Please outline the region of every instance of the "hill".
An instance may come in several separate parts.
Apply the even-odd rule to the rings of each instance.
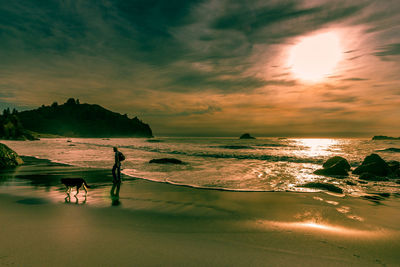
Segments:
[[[56,102],[49,106],[42,106],[37,109],[19,112],[15,112],[14,116],[18,118],[18,122],[24,128],[25,132],[33,131],[37,133],[57,135],[72,137],[153,137],[152,131],[149,125],[144,123],[136,117],[131,119],[126,114],[124,115],[110,111],[98,105],[92,104],[80,104],[78,100],[71,98],[65,103],[59,106]]]

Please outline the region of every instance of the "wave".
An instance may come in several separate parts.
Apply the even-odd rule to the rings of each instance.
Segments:
[[[297,163],[312,163],[319,164],[323,163],[323,159],[305,158],[301,158],[289,156],[285,156],[265,155],[248,155],[226,154],[217,154],[195,153],[191,154],[183,153],[179,152],[179,154],[184,154],[190,156],[206,157],[215,158],[230,158],[234,159],[251,160],[256,160],[271,161],[275,162],[282,161]]]
[[[220,146],[211,146],[211,148],[218,148],[233,149],[253,149],[255,148],[250,146],[236,145],[222,145]]]
[[[268,143],[266,144],[256,144],[253,146],[264,147],[288,147],[291,145],[282,144]]]
[[[139,150],[156,153],[165,154],[180,155],[194,157],[215,158],[228,159],[251,160],[258,160],[265,161],[278,162],[285,161],[283,162],[301,163],[323,164],[323,159],[317,158],[287,156],[269,155],[265,154],[261,155],[253,154],[239,154],[223,153],[201,152],[182,151],[157,148],[150,147],[144,146],[137,146],[127,145],[125,146],[118,146],[121,148]],[[108,145],[88,143],[81,143],[86,144],[103,147],[113,147],[112,145]]]
[[[211,148],[215,148],[232,149],[238,149],[236,150],[245,149],[254,149],[267,148],[284,147],[288,147],[288,145],[282,144],[275,144],[269,143],[271,144],[255,144],[251,146],[241,145],[226,145],[214,146],[210,146]]]

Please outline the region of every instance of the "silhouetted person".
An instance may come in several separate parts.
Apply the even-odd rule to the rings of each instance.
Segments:
[[[117,147],[113,147],[115,162],[113,168],[112,167],[113,181],[114,183],[119,182],[121,182],[121,160],[122,162],[125,158],[125,157],[120,151],[119,152]]]

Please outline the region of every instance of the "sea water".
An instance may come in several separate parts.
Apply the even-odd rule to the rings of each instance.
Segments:
[[[371,153],[376,153],[386,160],[395,160],[400,161],[400,140],[342,139],[278,138],[260,138],[249,140],[242,140],[235,138],[187,138],[159,137],[154,139],[132,138],[70,138],[42,139],[38,141],[1,141],[21,155],[34,157],[86,168],[103,168],[112,170],[114,158],[113,147],[117,146],[126,157],[122,165],[122,172],[129,176],[160,182],[203,188],[242,191],[313,191],[317,189],[308,189],[300,186],[309,182],[321,182],[333,184],[343,189],[345,194],[356,196],[371,192],[400,193],[400,185],[394,180],[378,182],[358,183],[358,176],[351,174],[347,178],[339,177],[328,177],[312,174],[315,170],[321,168],[324,161],[333,156],[341,156],[347,159],[353,168],[360,165],[364,158]],[[149,164],[150,160],[156,158],[177,158],[185,164]]]

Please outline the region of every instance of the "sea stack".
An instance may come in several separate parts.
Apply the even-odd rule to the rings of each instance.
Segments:
[[[241,135],[240,138],[241,139],[256,139],[256,138],[252,136],[248,133],[245,133]]]
[[[374,140],[400,140],[400,137],[393,137],[381,135],[377,135],[379,136],[375,136],[371,139]]]
[[[23,164],[23,160],[18,156],[18,154],[7,146],[1,143],[0,144],[0,169],[12,168],[17,166]]]

